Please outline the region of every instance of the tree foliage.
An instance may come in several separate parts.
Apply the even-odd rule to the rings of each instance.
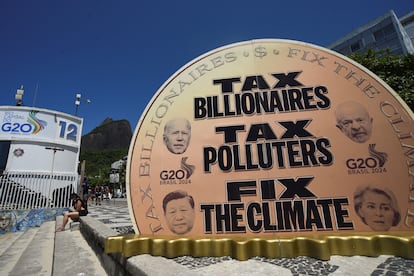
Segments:
[[[86,177],[88,177],[89,183],[93,186],[97,184],[109,184],[109,175],[111,172],[111,165],[112,163],[121,159],[126,156],[128,152],[128,148],[123,149],[115,149],[95,150],[91,150],[81,151],[80,156],[81,161],[85,160],[86,168]]]
[[[407,104],[414,111],[414,54],[400,55],[391,54],[389,50],[376,51],[368,50],[367,52],[361,53],[354,53],[349,56],[350,58],[359,63],[377,75],[393,89]]]

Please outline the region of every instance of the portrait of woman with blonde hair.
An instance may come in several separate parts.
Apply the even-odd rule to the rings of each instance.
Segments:
[[[381,188],[367,185],[369,186],[360,187],[354,194],[354,204],[355,210],[364,223],[370,227],[373,231],[388,231],[392,227],[398,225],[401,219],[401,217],[397,201],[394,194],[387,188]]]

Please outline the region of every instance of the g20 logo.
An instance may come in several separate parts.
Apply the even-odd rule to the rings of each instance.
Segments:
[[[33,127],[31,124],[27,123],[22,123],[24,124],[18,123],[11,123],[7,122],[2,124],[1,129],[3,132],[10,133],[20,133],[27,134],[32,132],[33,131]]]
[[[375,159],[371,157],[367,157],[369,158],[361,158],[353,159],[353,158],[346,160],[346,165],[348,169],[355,169],[376,168],[378,165],[378,161]]]
[[[185,171],[186,170],[179,169],[177,170],[164,170],[160,172],[160,180],[161,180],[160,184],[190,184],[191,182],[192,181],[188,178],[192,175],[190,173]]]
[[[160,174],[160,179],[163,180],[181,180],[187,178],[188,178],[186,173],[184,170],[178,169],[180,170],[168,170],[170,171],[165,170],[161,171]]]
[[[22,134],[37,134],[41,128],[36,128],[36,126],[32,124],[28,123],[23,123],[13,122],[15,123],[6,122],[1,125],[1,131],[5,133]],[[59,137],[68,140],[77,141],[78,135],[78,126],[72,123],[68,123],[64,121],[59,121]]]
[[[370,144],[368,149],[370,156],[365,158],[351,158],[346,160],[346,165],[348,169],[348,174],[361,173],[380,173],[387,172],[386,168],[384,167],[388,159],[388,154],[384,152],[377,151],[375,148],[376,144]]]

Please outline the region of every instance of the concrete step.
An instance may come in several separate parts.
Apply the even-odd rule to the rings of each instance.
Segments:
[[[0,269],[1,275],[7,275],[11,271],[30,241],[34,234],[34,230],[30,231],[15,233],[7,233],[0,236]]]
[[[94,251],[90,247],[79,230],[79,223],[74,223],[71,229],[70,224],[66,225],[66,230],[61,232],[57,232],[55,238],[55,247],[53,269],[53,275],[65,276],[82,275],[82,273],[85,275],[107,275]],[[56,226],[61,226],[63,216],[58,216],[56,219]]]
[[[89,275],[107,275],[98,258],[83,237],[79,229],[79,223],[72,223],[72,227],[68,224],[65,231],[55,233],[56,225],[61,225],[63,216],[59,216],[55,221],[44,222],[40,227],[31,228],[23,232],[6,233],[0,236],[0,275],[18,276],[33,275],[39,276],[62,275]]]
[[[55,226],[55,221],[49,221],[45,222],[39,227],[37,232],[33,238],[9,275],[52,275],[53,259],[54,246]]]
[[[14,232],[10,232],[2,235],[0,235],[0,260],[1,262],[1,257],[9,248],[16,240],[20,238],[20,236],[24,234],[24,232],[20,232],[12,233]]]
[[[0,258],[0,265],[2,274],[7,275],[51,275],[52,271],[54,240],[54,228],[55,222],[44,222],[40,227],[31,228],[23,232],[5,234],[1,239],[5,238],[5,241]]]

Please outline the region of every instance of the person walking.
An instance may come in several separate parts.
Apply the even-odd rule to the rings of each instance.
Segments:
[[[95,188],[95,205],[101,205],[102,190],[101,186],[97,185]]]

